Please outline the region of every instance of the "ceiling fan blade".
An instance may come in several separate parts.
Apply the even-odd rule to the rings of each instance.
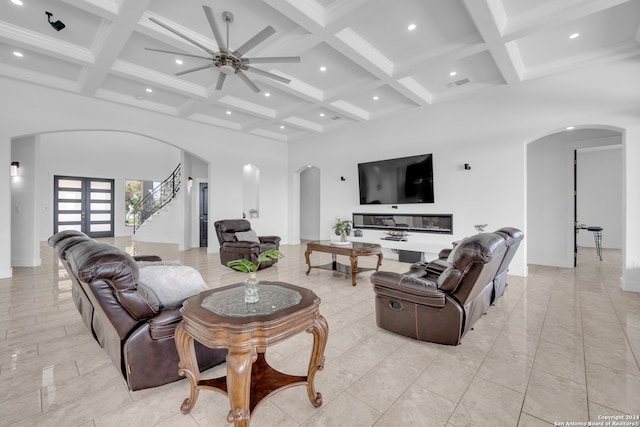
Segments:
[[[261,91],[259,87],[255,85],[256,84],[252,82],[247,75],[240,70],[238,70],[237,72],[236,70],[236,75],[250,87],[254,92],[258,93]]]
[[[270,26],[268,26],[254,36],[232,53],[238,57],[243,55],[257,45],[276,32],[274,28]]]
[[[213,33],[214,38],[217,44],[220,51],[225,53],[229,51],[228,50],[224,43],[221,32],[216,23],[214,17],[212,9],[208,6],[204,5],[202,6],[210,26]]]
[[[216,52],[203,45],[197,41],[186,35],[176,30],[156,19],[152,17],[148,19],[159,25],[167,30],[189,42],[210,54],[211,56],[215,56]]]
[[[145,50],[173,54],[183,56],[198,58],[203,59],[210,60],[213,58],[203,56],[188,54],[187,53],[171,51],[159,49],[145,47]]]
[[[186,70],[176,73],[174,74],[177,76],[185,75],[186,74],[201,70],[214,67],[216,65],[213,63],[211,63],[206,65]]]
[[[291,80],[272,73],[257,68],[246,66],[242,67],[243,71],[244,70],[250,71],[254,73],[259,74],[277,81],[287,84],[291,82]]]
[[[226,76],[227,75],[221,72],[220,72],[218,76],[217,82],[216,85],[215,90],[221,90],[223,86]]]
[[[241,62],[248,64],[267,63],[299,63],[302,59],[299,57],[255,57],[251,58],[241,58]]]

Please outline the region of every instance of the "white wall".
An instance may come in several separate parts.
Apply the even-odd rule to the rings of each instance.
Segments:
[[[598,226],[603,227],[602,248],[622,249],[622,145],[584,149],[578,150],[577,159],[577,167],[578,197],[577,202],[578,222],[592,226]],[[578,245],[582,247],[595,247],[593,233],[589,231],[580,231],[578,235]]]
[[[412,233],[409,238],[412,248],[416,244],[421,244],[426,252],[436,252],[440,249],[451,246],[451,242],[476,233],[474,224],[488,224],[487,230],[492,230],[505,226],[513,226],[524,230],[524,202],[510,199],[511,195],[521,193],[524,185],[524,143],[518,144],[502,141],[467,142],[463,138],[454,145],[449,144],[453,129],[443,129],[441,133],[426,132],[426,117],[418,119],[399,120],[338,132],[320,145],[316,139],[292,145],[291,166],[294,170],[305,164],[312,164],[321,170],[321,212],[320,232],[323,239],[330,239],[335,217],[350,218],[353,212],[372,213],[414,213],[453,214],[453,234]],[[398,205],[398,209],[392,209],[390,205],[359,205],[357,163],[413,155],[433,153],[435,203]],[[522,249],[519,253],[520,261],[513,267],[513,271],[524,276],[526,270]],[[381,231],[363,230],[364,237],[379,241]],[[463,163],[470,163],[471,171],[465,171]],[[342,175],[347,181],[340,181]]]
[[[640,221],[637,220],[640,216],[640,169],[638,165],[640,161],[640,123],[627,128],[624,136],[623,155],[624,160],[623,169],[625,178],[623,188],[623,209],[625,220],[624,224],[623,249],[623,274],[621,280],[622,289],[630,291],[640,292],[640,243]],[[640,117],[640,113],[636,117]]]
[[[97,178],[114,179],[114,210],[114,236],[127,236],[132,234],[132,227],[125,227],[125,180],[164,181],[181,161],[180,149],[144,136],[120,132],[96,131],[78,131],[76,132],[59,132],[40,135],[40,146],[37,158],[39,165],[37,174],[38,188],[42,196],[37,207],[40,240],[45,241],[53,232],[53,176],[58,175]],[[14,146],[21,143],[15,141]]]
[[[36,179],[41,163],[39,159],[35,161],[40,139],[36,136],[17,138],[12,147],[12,161],[18,161],[20,165],[17,176],[11,178],[11,224],[12,234],[22,237],[11,241],[11,266],[35,266],[40,265],[40,247],[31,243],[37,240],[39,230],[35,216],[42,193],[37,184]]]
[[[314,167],[307,167],[300,174],[300,238],[306,240],[317,240],[321,239],[320,226],[320,172],[318,168]]]

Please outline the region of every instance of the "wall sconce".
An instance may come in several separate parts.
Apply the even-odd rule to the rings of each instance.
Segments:
[[[191,189],[193,185],[193,179],[192,177],[188,177],[188,188]]]
[[[469,163],[465,163],[464,165],[464,169],[467,170],[471,170],[471,167]]]
[[[13,177],[18,176],[19,168],[19,162],[15,161],[16,162],[11,162],[11,176]]]

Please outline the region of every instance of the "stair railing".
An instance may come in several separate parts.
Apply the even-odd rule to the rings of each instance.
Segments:
[[[133,220],[133,234],[139,229],[145,221],[169,203],[178,193],[181,187],[181,164],[179,164],[169,177],[163,181],[151,191],[142,198],[133,208],[132,214]]]

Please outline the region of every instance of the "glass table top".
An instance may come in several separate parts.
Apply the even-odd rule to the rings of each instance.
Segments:
[[[302,297],[298,291],[277,285],[267,284],[261,284],[259,287],[259,301],[255,303],[246,303],[244,300],[244,286],[240,285],[232,288],[213,293],[204,298],[202,302],[202,307],[220,316],[233,317],[248,317],[272,314],[285,309],[296,305],[301,301]]]

